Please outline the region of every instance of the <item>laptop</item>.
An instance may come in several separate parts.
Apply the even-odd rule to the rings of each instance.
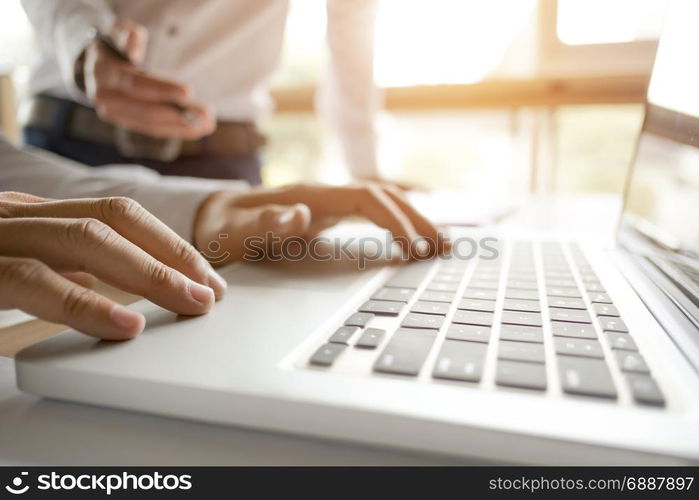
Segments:
[[[601,464],[699,463],[699,211],[699,73],[695,62],[699,33],[689,20],[699,18],[696,2],[683,2],[670,10],[649,86],[645,119],[626,187],[625,202],[614,244],[553,234],[514,235],[454,227],[453,236],[477,240],[477,255],[456,255],[399,266],[370,264],[363,270],[345,262],[288,263],[283,265],[237,264],[223,270],[231,290],[208,316],[180,318],[144,300],[133,306],[147,315],[147,329],[135,340],[121,343],[96,341],[73,330],[23,350],[15,359],[19,389],[41,396],[181,418],[438,454],[512,463]]]

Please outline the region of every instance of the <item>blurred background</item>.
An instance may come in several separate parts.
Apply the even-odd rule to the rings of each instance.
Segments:
[[[386,108],[379,121],[381,174],[392,179],[436,189],[464,189],[491,194],[571,192],[620,192],[642,120],[642,104],[667,0],[381,0],[376,28],[375,77],[383,92]],[[262,126],[271,139],[265,154],[264,181],[271,185],[310,180],[338,183],[348,180],[338,143],[314,115],[314,93],[325,67],[325,3],[318,0],[292,0],[283,60],[272,84],[278,112]],[[17,138],[16,114],[36,48],[19,0],[0,1],[0,127],[11,137]]]

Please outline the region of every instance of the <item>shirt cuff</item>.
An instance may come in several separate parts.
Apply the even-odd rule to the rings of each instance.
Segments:
[[[101,9],[87,7],[81,3],[76,3],[74,7],[66,12],[60,12],[63,18],[61,23],[56,23],[55,44],[58,63],[64,84],[72,98],[76,100],[84,99],[84,94],[77,86],[75,80],[75,63],[82,53],[91,42],[89,35],[92,26],[103,32],[108,32],[117,18],[113,12]]]

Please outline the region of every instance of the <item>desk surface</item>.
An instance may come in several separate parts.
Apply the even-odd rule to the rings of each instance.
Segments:
[[[430,457],[272,433],[197,423],[37,398],[17,391],[12,356],[22,348],[59,333],[66,327],[38,320],[0,329],[0,465],[290,465],[408,465],[454,463],[442,457]],[[620,206],[619,196],[592,195],[568,198],[535,199],[501,224],[505,228],[570,232],[608,238],[613,232]],[[125,304],[133,301],[136,297],[112,289],[106,293]]]

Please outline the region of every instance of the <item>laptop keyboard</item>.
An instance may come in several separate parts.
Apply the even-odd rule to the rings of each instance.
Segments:
[[[613,400],[619,398],[615,380],[623,380],[635,403],[642,405],[665,406],[665,399],[617,308],[578,245],[547,242],[516,241],[512,243],[509,258],[504,258],[502,250],[495,260],[478,259],[472,271],[473,261],[453,258],[412,264],[400,269],[334,331],[307,361],[312,366],[327,369],[352,350],[376,351],[372,369],[373,374],[391,374],[413,379],[426,372],[433,381],[444,380],[463,382],[475,388],[482,382],[488,363],[495,363],[494,385],[542,393],[557,383],[563,393],[589,398]],[[396,328],[377,328],[375,318],[395,318]],[[494,343],[495,355],[488,355]]]

